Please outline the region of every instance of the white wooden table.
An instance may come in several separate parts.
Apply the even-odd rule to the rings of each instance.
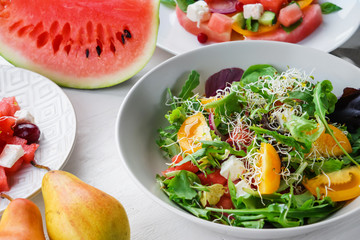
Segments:
[[[143,70],[131,79],[114,87],[98,90],[85,90],[63,89],[73,104],[77,117],[77,138],[73,152],[64,169],[64,170],[72,173],[84,181],[104,191],[117,198],[125,206],[130,222],[132,240],[154,240],[169,239],[176,240],[191,239],[226,240],[241,239],[241,236],[235,238],[209,231],[193,224],[160,206],[148,196],[133,182],[122,163],[118,154],[115,142],[115,122],[118,111],[129,89],[148,71],[173,55],[157,48],[152,58]],[[298,240],[302,239],[311,240],[360,239],[360,216],[354,216],[340,223],[336,228],[328,229],[297,237],[292,239]],[[341,47],[354,47],[360,45],[360,30],[353,37]],[[31,199],[39,206],[44,218],[44,204],[41,193]],[[5,63],[1,58],[0,63]]]

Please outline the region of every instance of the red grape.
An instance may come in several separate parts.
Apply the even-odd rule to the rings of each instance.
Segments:
[[[14,133],[13,135],[27,140],[27,144],[36,143],[38,143],[40,136],[40,131],[38,127],[34,124],[30,123],[20,123],[22,124],[17,124],[14,128]]]

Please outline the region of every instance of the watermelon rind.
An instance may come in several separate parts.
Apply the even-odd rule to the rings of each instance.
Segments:
[[[151,34],[142,50],[142,55],[129,65],[126,69],[118,69],[120,70],[109,74],[100,74],[95,76],[81,77],[74,76],[70,73],[59,72],[48,68],[32,61],[22,54],[21,50],[11,46],[2,40],[0,35],[0,56],[15,66],[36,72],[50,79],[62,87],[84,89],[96,89],[110,87],[126,81],[143,69],[150,60],[156,48],[157,37],[159,25],[159,10],[160,0],[154,0],[153,2],[154,6],[152,20],[149,24]]]

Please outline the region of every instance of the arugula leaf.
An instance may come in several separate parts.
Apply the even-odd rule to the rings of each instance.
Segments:
[[[277,142],[293,147],[298,151],[303,153],[307,153],[310,151],[311,147],[311,143],[308,142],[304,143],[297,141],[295,138],[288,136],[283,135],[278,133],[278,132],[265,129],[258,127],[252,126],[248,128],[258,134],[264,134],[272,136],[275,138]]]
[[[193,70],[189,75],[187,80],[182,88],[181,93],[180,91],[179,97],[183,99],[187,99],[194,95],[195,94],[191,91],[193,90],[199,85],[200,81],[199,82],[200,76],[200,75],[197,71]]]
[[[311,134],[310,133],[311,131],[316,129],[318,128],[317,123],[315,120],[310,120],[308,114],[306,113],[299,117],[295,115],[292,115],[291,120],[286,122],[284,125],[290,132],[293,137],[298,141],[306,144],[310,144],[318,139],[324,130],[324,129],[323,125],[320,125],[318,130]]]
[[[258,65],[253,65],[248,68],[247,69],[244,73],[241,80],[241,83],[244,85],[258,81],[259,77],[262,76],[268,75],[273,76],[278,72],[273,66],[266,64],[256,64]]]
[[[166,6],[171,7],[175,7],[176,6],[176,2],[173,0],[160,0],[160,2]]]
[[[341,10],[342,8],[334,4],[329,2],[327,2],[320,4],[320,5],[322,13],[323,14],[328,14]]]
[[[177,201],[177,204],[197,217],[203,218],[207,220],[210,220],[210,211],[194,206],[196,204],[190,204],[187,202],[181,202]]]
[[[301,100],[305,103],[303,104],[302,105],[303,111],[308,113],[309,116],[313,116],[315,111],[315,106],[313,102],[313,92],[304,91],[306,92],[298,91],[294,91],[289,93],[289,99],[297,100]]]
[[[183,107],[177,107],[177,108],[171,111],[169,111],[169,113],[165,115],[165,117],[169,122],[171,124],[175,124],[173,123],[177,122],[181,125],[186,119],[187,118],[185,110]]]
[[[164,138],[166,139],[158,140],[157,142],[160,147],[167,153],[169,157],[177,155],[181,153],[181,151],[180,147],[177,142],[174,141],[170,138]]]
[[[229,116],[230,115],[234,112],[241,112],[242,107],[241,106],[241,98],[237,96],[236,92],[232,92],[223,98],[219,100],[208,103],[204,105],[204,108],[207,109],[214,108],[216,114]]]
[[[325,115],[333,112],[335,108],[335,105],[337,101],[337,97],[332,93],[333,87],[330,81],[328,80],[324,80],[324,81],[317,83],[314,92],[314,100],[316,112],[315,111],[315,116],[317,119],[319,123],[324,125],[327,133],[331,135],[331,136],[339,147],[344,153],[355,165],[360,166],[347,152],[339,142],[334,135],[332,130],[330,128],[325,118]]]
[[[183,170],[181,170],[175,177],[171,179],[168,185],[168,191],[171,193],[170,198],[171,199],[179,198],[182,199],[190,200],[196,197],[198,192],[191,187],[192,186],[194,182],[200,182],[200,180],[199,179],[194,177],[194,175],[197,177],[194,173],[190,174],[190,172]]]
[[[187,11],[188,4],[189,5],[195,3],[195,1],[193,0],[176,0],[176,2],[178,6],[182,11],[186,13]]]

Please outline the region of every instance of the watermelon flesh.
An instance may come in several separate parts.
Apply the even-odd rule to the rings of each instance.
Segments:
[[[7,176],[15,173],[20,170],[23,164],[28,164],[35,160],[35,153],[39,146],[39,144],[34,143],[28,144],[27,140],[14,135],[14,131],[13,130],[16,125],[16,117],[14,117],[14,113],[20,109],[20,107],[15,98],[16,97],[5,97],[0,102],[0,152],[1,154],[6,144],[22,145],[21,146],[25,154],[17,160],[11,168],[0,166],[0,192],[10,190]]]
[[[319,27],[323,20],[320,5],[316,4],[313,4],[303,9],[303,20],[301,24],[295,29],[289,33],[288,33],[281,28],[278,29],[273,32],[266,33],[261,35],[247,37],[247,39],[252,40],[264,40],[281,41],[285,42],[296,43],[304,39],[308,36],[318,27]]]
[[[207,35],[209,41],[220,42],[230,41],[231,35],[231,28],[226,31],[215,31],[209,27],[208,22],[201,22],[198,28],[198,23],[196,22],[192,22],[186,15],[179,7],[176,7],[176,14],[180,25],[188,32],[195,35],[202,33]],[[217,26],[213,26],[214,28]]]
[[[0,51],[2,56],[17,66],[35,71],[53,80],[60,85],[75,88],[100,88],[114,85],[130,78],[144,67],[151,57],[155,49],[159,21],[158,16],[159,0],[109,0],[105,1],[91,0],[34,0],[30,1],[24,0],[8,1],[1,1],[0,10]]]

